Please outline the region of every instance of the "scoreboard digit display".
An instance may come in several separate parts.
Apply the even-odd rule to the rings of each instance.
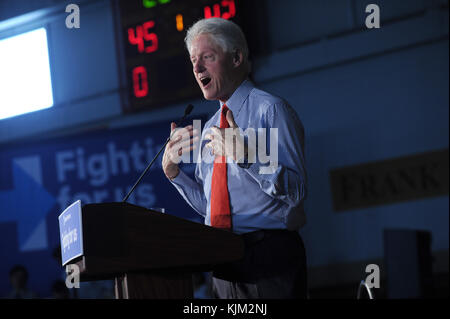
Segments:
[[[206,18],[219,17],[232,20],[238,24],[242,22],[241,2],[246,0],[199,0],[195,1],[177,0],[119,0],[116,5],[118,10],[119,26],[119,34],[122,45],[122,54],[124,58],[124,71],[126,80],[127,94],[125,111],[132,112],[157,108],[182,100],[203,96],[194,78],[188,53],[185,48],[184,39],[187,29],[199,19]]]

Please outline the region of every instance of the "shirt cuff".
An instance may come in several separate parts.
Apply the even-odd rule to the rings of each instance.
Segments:
[[[191,179],[180,169],[179,168],[179,172],[177,176],[171,180],[169,179],[170,182],[177,185],[185,185]]]

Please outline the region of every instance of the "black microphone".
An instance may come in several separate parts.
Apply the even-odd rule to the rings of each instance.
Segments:
[[[159,155],[166,146],[170,140],[172,133],[167,139],[163,146],[161,148],[150,163],[149,164],[139,178],[132,188],[124,198],[121,202],[126,202],[129,197],[145,175]],[[193,108],[194,108],[192,104],[189,104],[186,108],[183,116],[176,124],[177,128],[181,122],[192,112]]]

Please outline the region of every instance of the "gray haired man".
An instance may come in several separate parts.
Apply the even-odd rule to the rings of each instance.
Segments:
[[[185,40],[193,68],[193,73],[206,100],[218,100],[220,108],[205,125],[201,138],[208,141],[201,150],[202,160],[196,164],[195,179],[189,178],[179,167],[175,159],[183,153],[194,149],[198,137],[191,125],[185,128],[190,134],[177,134],[175,124],[171,123],[172,141],[167,145],[163,158],[163,170],[167,177],[191,207],[204,217],[207,225],[232,231],[241,235],[245,243],[245,255],[242,260],[219,267],[213,271],[213,292],[217,298],[306,298],[307,293],[306,276],[306,258],[304,244],[297,230],[306,223],[303,202],[306,196],[306,173],[304,165],[304,128],[296,113],[285,100],[256,88],[248,78],[250,70],[247,42],[241,29],[231,21],[218,18],[199,20],[188,31]],[[260,158],[256,159],[250,154],[258,154],[257,148],[270,144],[271,134],[266,134],[265,139],[252,146],[242,138],[232,139],[232,145],[226,143],[225,132],[231,129],[236,135],[251,129],[255,131],[263,129],[277,131],[277,165],[269,170]],[[239,147],[245,151],[236,152]]]

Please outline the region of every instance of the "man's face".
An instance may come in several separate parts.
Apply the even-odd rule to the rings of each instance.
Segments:
[[[193,72],[206,100],[218,100],[225,102],[232,94],[235,88],[236,76],[236,72],[231,54],[224,52],[221,47],[212,40],[210,35],[206,34],[201,34],[192,41],[190,58],[193,66]]]

